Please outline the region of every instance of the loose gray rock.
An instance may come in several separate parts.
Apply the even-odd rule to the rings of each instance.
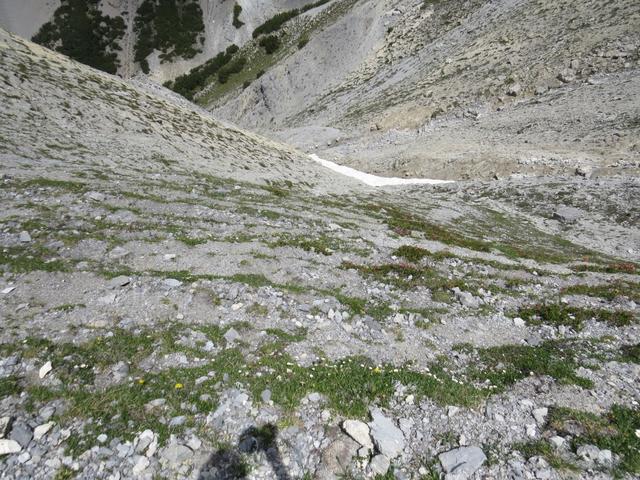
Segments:
[[[0,456],[17,453],[21,451],[22,449],[21,445],[17,441],[10,439],[0,439]]]
[[[22,448],[26,448],[32,440],[33,436],[33,432],[29,426],[25,423],[21,422],[16,422],[13,426],[9,438],[14,440],[20,444]]]
[[[22,231],[21,233],[20,231],[19,238],[20,242],[24,243],[28,243],[31,242],[32,239],[28,231]]]
[[[160,458],[165,462],[172,468],[177,468],[183,463],[191,458],[193,454],[192,450],[187,447],[187,446],[175,443],[173,443],[164,448],[160,453]]]
[[[442,467],[448,478],[459,480],[463,480],[471,477],[480,467],[486,460],[485,453],[478,447],[472,446],[470,447],[460,447],[441,454],[438,457]],[[453,476],[449,477],[450,473]]]
[[[553,214],[553,218],[567,224],[574,223],[583,216],[580,210],[573,207],[568,207],[564,206],[557,209]]]
[[[33,433],[33,437],[35,441],[38,441],[44,437],[51,429],[55,424],[54,422],[48,422],[46,423],[38,426],[34,429]]]
[[[369,470],[370,474],[375,475],[385,475],[389,469],[390,465],[390,460],[385,455],[379,454],[372,458],[369,464]]]
[[[110,280],[109,284],[112,288],[121,287],[125,286],[129,284],[131,280],[130,277],[123,275],[114,278]]]
[[[373,449],[373,443],[370,436],[370,430],[368,425],[361,421],[357,420],[352,420],[348,419],[343,422],[342,425],[343,430],[352,438],[364,447],[366,447],[371,450]]]
[[[9,416],[3,416],[5,417],[0,417],[0,439],[2,439],[6,437],[9,433],[13,419]]]
[[[266,389],[261,392],[261,398],[263,402],[267,403],[271,400],[272,392],[268,389]]]
[[[229,343],[232,343],[240,338],[240,334],[233,328],[230,328],[224,335],[225,340]]]
[[[371,435],[378,450],[384,455],[391,459],[396,457],[404,450],[405,442],[404,436],[401,430],[395,425],[393,421],[384,415],[381,410],[374,408],[370,410],[372,420],[369,424],[371,431]]]
[[[163,280],[164,287],[165,286],[169,288],[175,288],[180,287],[183,283],[180,281],[176,279],[170,278]]]

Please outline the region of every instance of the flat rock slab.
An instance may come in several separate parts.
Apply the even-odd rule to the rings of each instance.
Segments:
[[[583,212],[577,208],[571,207],[567,207],[563,206],[558,208],[553,214],[553,218],[563,223],[574,223],[583,216]]]
[[[441,454],[438,457],[442,467],[446,474],[445,480],[464,480],[471,477],[486,460],[484,452],[478,447],[474,446],[457,448]]]
[[[394,422],[383,414],[381,410],[374,408],[370,410],[372,420],[369,424],[371,431],[371,435],[378,450],[389,459],[395,458],[404,450],[405,442],[404,436],[401,430],[396,426]]]
[[[361,421],[357,420],[351,420],[349,419],[344,421],[342,425],[343,429],[347,434],[361,445],[370,449],[371,451],[373,448],[373,444],[369,432],[370,430],[368,425]]]

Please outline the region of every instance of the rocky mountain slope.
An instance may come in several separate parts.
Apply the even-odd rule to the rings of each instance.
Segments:
[[[640,117],[637,80],[640,57],[640,9],[635,1],[608,2],[603,0],[557,2],[544,0],[498,1],[335,0],[346,7],[328,25],[313,31],[303,49],[293,46],[280,54],[276,62],[247,88],[218,86],[199,100],[216,114],[247,127],[280,132],[280,137],[306,149],[319,149],[322,156],[376,173],[418,175],[439,178],[487,177],[515,173],[572,173],[577,166],[630,168],[636,173],[640,156],[637,140]],[[296,37],[304,24],[290,24],[282,35]]]
[[[223,123],[168,91],[144,82],[127,83],[0,31],[1,88],[0,133],[1,198],[0,231],[0,473],[3,478],[104,478],[283,479],[306,478],[449,479],[484,478],[636,478],[640,474],[639,345],[640,182],[637,177],[546,177],[379,189],[368,188],[323,168],[295,149]]]

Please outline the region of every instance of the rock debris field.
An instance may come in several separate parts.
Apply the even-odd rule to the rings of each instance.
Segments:
[[[332,172],[287,146],[224,125],[160,89],[152,92],[80,65],[0,31],[2,102],[0,113],[0,325],[0,478],[119,479],[131,478],[250,479],[553,479],[636,478],[640,473],[640,306],[640,183],[636,177],[612,176],[523,177],[499,181],[370,188]]]

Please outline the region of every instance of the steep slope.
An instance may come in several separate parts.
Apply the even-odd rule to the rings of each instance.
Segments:
[[[640,37],[640,9],[634,1],[609,2],[602,0],[559,2],[547,1],[400,1],[365,0],[357,2],[330,25],[312,35],[302,50],[293,49],[243,91],[220,88],[221,95],[207,95],[201,100],[217,115],[247,127],[281,132],[281,136],[305,148],[324,147],[346,137],[348,146],[325,153],[333,159],[378,173],[420,175],[443,178],[461,178],[466,171],[472,176],[523,172],[544,173],[573,171],[581,162],[598,167],[611,164],[638,165],[638,76]],[[531,125],[530,112],[540,111],[540,118]],[[616,98],[613,108],[603,98]],[[497,166],[486,167],[495,158]],[[533,169],[535,163],[549,164]]]
[[[640,429],[639,335],[640,183],[637,178],[536,178],[385,189],[365,188],[318,166],[296,150],[220,122],[159,86],[120,80],[0,31],[0,174],[0,478],[185,479],[432,478],[563,478],[637,478]]]

